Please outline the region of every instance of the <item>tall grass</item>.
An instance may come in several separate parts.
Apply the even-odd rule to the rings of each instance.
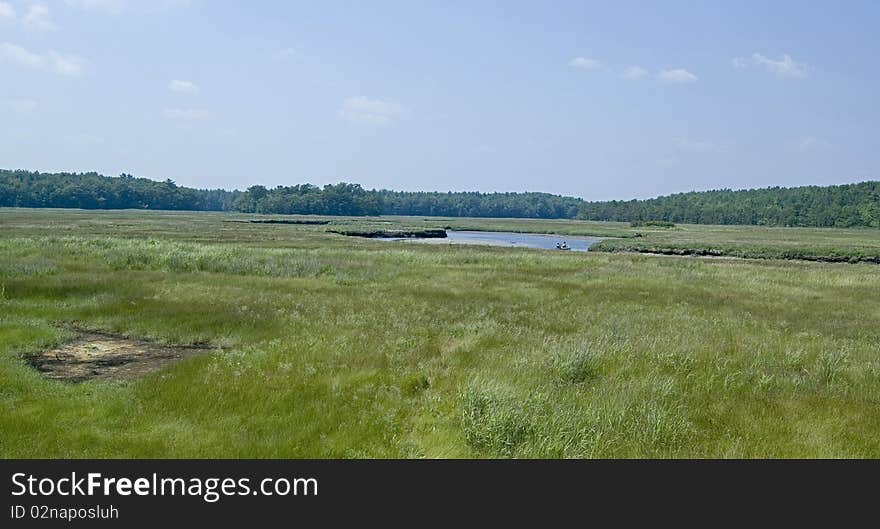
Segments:
[[[880,453],[880,278],[876,265],[679,258],[630,254],[553,252],[492,247],[436,246],[363,240],[326,233],[324,225],[231,223],[233,215],[207,214],[0,210],[0,457],[877,457]],[[168,343],[210,343],[213,350],[136,381],[71,384],[46,380],[28,366],[24,356],[70,339],[78,328],[101,330]],[[756,241],[758,227],[693,235],[686,226],[667,236],[725,237],[733,241]],[[872,234],[844,232],[836,244],[874,245]],[[768,230],[769,243],[796,246],[800,231],[792,231],[794,242]],[[833,244],[811,230],[800,237],[802,245]],[[385,219],[387,227],[425,226],[428,221]]]

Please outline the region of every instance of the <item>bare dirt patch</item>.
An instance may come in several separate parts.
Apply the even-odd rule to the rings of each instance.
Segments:
[[[73,382],[80,382],[88,380],[113,380],[134,379],[159,370],[176,361],[205,352],[209,348],[202,346],[170,346],[142,340],[136,340],[116,335],[88,332],[82,334],[72,341],[50,350],[32,355],[28,359],[29,363],[48,378]]]

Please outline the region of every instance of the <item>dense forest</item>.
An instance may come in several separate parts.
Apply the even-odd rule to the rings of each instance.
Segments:
[[[466,192],[448,193],[426,192],[398,192],[382,190],[366,190],[358,184],[339,183],[320,187],[308,184],[270,188],[257,185],[249,187],[246,191],[202,190],[178,186],[170,180],[159,182],[124,174],[117,177],[108,177],[93,173],[46,173],[0,170],[0,206],[100,209],[149,209],[236,211],[252,213],[340,215],[396,215],[547,218],[574,218],[582,199],[539,193],[488,193]]]
[[[588,202],[581,203],[578,219],[637,222],[642,221],[665,221],[677,223],[708,224],[730,224],[813,227],[880,227],[880,182],[875,182],[820,187],[812,186],[789,188],[774,187],[750,190],[720,190],[682,193],[645,200]]]
[[[100,209],[146,209],[235,211],[254,213],[341,215],[400,215],[466,217],[573,218],[591,220],[635,222],[659,221],[676,223],[830,227],[880,227],[880,181],[822,187],[814,186],[734,191],[730,189],[676,194],[646,200],[586,202],[581,199],[541,193],[403,192],[365,189],[358,184],[340,183],[320,187],[309,184],[268,188],[256,184],[245,191],[207,190],[179,186],[170,180],[160,182],[124,174],[117,177],[108,177],[93,173],[47,173],[0,170],[0,206]]]
[[[308,184],[268,189],[262,186],[253,186],[235,199],[235,209],[244,212],[289,214],[293,213],[331,215],[391,215],[475,217],[556,218],[574,218],[582,199],[539,193],[417,192],[399,192],[384,190],[364,190],[360,185],[341,183],[334,185],[327,185],[322,188]]]
[[[575,218],[582,203],[582,199],[542,193],[497,193],[485,194],[473,192],[444,193],[436,192],[396,192],[383,190],[378,193],[383,202],[385,214],[394,215],[486,217],[545,218]]]
[[[0,206],[13,207],[77,208],[88,209],[151,209],[174,210],[232,210],[235,199],[242,193],[238,191],[229,192],[221,189],[209,190],[199,190],[178,186],[172,181],[159,182],[144,178],[136,178],[125,173],[117,177],[107,177],[94,173],[47,173],[0,170]]]

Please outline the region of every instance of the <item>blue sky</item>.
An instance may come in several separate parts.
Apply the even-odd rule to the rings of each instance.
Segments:
[[[878,74],[880,2],[484,2],[474,1],[328,2],[187,0],[0,0],[0,167],[132,174],[199,187],[243,188],[253,184],[357,182],[369,187],[414,190],[544,191],[597,199],[629,199],[690,190],[843,183],[880,178]]]

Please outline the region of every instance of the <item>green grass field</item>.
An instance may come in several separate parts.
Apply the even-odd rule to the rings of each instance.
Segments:
[[[243,214],[0,209],[0,457],[880,457],[880,268],[876,264],[708,258],[597,252],[584,253],[377,241],[328,233],[331,228],[469,228],[621,237],[600,242],[600,249],[644,251],[631,243],[661,247],[750,249],[754,257],[797,257],[797,250],[847,256],[880,254],[879,230],[827,230],[720,227],[632,228],[627,224],[569,221],[398,218],[332,219],[330,225],[251,224]],[[27,364],[26,356],[70,340],[76,328],[108,332],[170,344],[210,343],[209,351],[137,380],[72,383],[48,380]]]

